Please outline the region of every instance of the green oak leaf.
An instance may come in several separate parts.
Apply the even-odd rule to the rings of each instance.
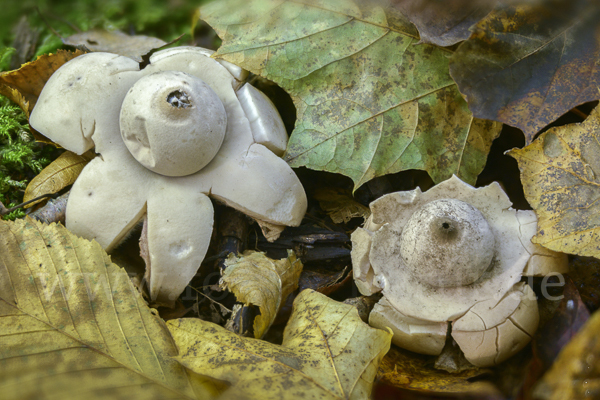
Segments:
[[[200,8],[201,17],[215,29],[224,42],[215,55],[277,83],[291,94],[297,110],[297,121],[284,158],[294,167],[302,166],[346,175],[353,179],[356,188],[375,177],[410,169],[425,169],[437,183],[455,174],[473,184],[485,163],[492,140],[500,133],[501,123],[474,119],[449,73],[450,51],[426,44],[419,44],[418,32],[399,12],[391,8],[386,10],[371,3],[359,6],[350,0],[307,0],[302,2],[279,0],[225,0],[208,4]]]

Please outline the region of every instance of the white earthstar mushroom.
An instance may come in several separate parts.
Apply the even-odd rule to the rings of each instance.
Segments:
[[[450,322],[452,336],[472,364],[479,366],[494,365],[513,355],[528,343],[537,328],[539,318],[535,296],[529,286],[519,281],[525,272],[536,275],[553,272],[564,273],[567,268],[566,256],[543,249],[529,241],[535,233],[537,220],[533,211],[512,210],[510,201],[497,183],[476,190],[455,176],[423,193],[419,189],[388,194],[371,203],[372,216],[352,234],[352,259],[355,283],[363,295],[381,292],[383,297],[370,314],[369,323],[377,327],[390,327],[394,333],[393,343],[419,353],[439,355],[444,347]]]
[[[138,63],[125,57],[107,53],[89,53],[73,59],[57,70],[46,84],[30,117],[31,126],[65,148],[80,154],[94,147],[99,155],[86,166],[71,189],[66,212],[66,227],[80,236],[96,240],[109,252],[143,216],[147,215],[149,268],[146,272],[152,298],[161,304],[172,304],[198,270],[209,245],[213,224],[213,209],[210,196],[259,220],[275,226],[296,226],[300,223],[308,205],[303,187],[290,167],[278,156],[285,147],[287,136],[279,115],[271,102],[261,93],[243,82],[247,72],[232,64],[211,58],[212,51],[195,47],[180,47],[157,52],[150,57],[150,64],[140,71]]]

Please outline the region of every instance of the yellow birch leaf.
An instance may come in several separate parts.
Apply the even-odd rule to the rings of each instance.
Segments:
[[[88,162],[95,157],[94,151],[90,150],[82,155],[78,155],[70,151],[66,151],[39,173],[36,177],[32,179],[25,190],[23,202],[26,202],[40,196],[47,194],[53,194],[58,192],[67,186],[72,185]],[[42,201],[41,200],[28,204],[26,208],[30,207]]]
[[[533,242],[555,251],[600,258],[600,179],[600,107],[596,107],[583,123],[567,125],[550,129],[544,133],[531,144],[522,149],[513,149],[508,153],[518,161],[525,196],[538,218],[537,235],[532,238]]]
[[[241,337],[215,324],[197,319],[185,319],[173,320],[166,322],[182,354],[177,358],[181,363],[195,372],[232,383],[232,387],[223,394],[226,399],[243,399],[280,400],[305,398],[320,399],[368,399],[379,363],[390,347],[392,333],[370,327],[361,320],[355,307],[335,301],[317,292],[305,290],[296,298],[292,315],[285,330],[282,345],[277,345],[252,338]]]
[[[260,315],[256,317],[253,325],[255,338],[262,338],[274,321],[281,305],[291,293],[297,289],[300,275],[303,265],[292,250],[288,250],[288,257],[280,260],[273,260],[267,257],[262,252],[246,251],[240,258],[231,253],[225,263],[226,267],[220,285],[235,294],[237,300],[247,305],[252,304],[259,307]]]
[[[177,349],[162,320],[149,308],[131,282],[126,272],[111,262],[109,257],[99,244],[76,237],[65,228],[56,224],[46,225],[27,218],[15,221],[0,221],[0,393],[3,400],[40,399],[56,398],[89,400],[96,399],[207,399],[214,395],[212,384],[207,379],[187,371],[171,357],[177,356]]]
[[[550,369],[543,377],[534,390],[535,399],[554,400],[574,400],[598,398],[600,391],[600,340],[598,333],[600,329],[600,313],[596,312],[592,316],[575,336],[561,351]]]

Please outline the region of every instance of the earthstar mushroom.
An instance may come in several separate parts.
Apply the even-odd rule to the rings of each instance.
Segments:
[[[362,228],[358,228],[352,235],[352,258],[355,282],[363,295],[381,292],[383,297],[370,314],[369,323],[377,327],[390,327],[394,333],[393,343],[419,353],[439,355],[444,347],[448,330],[470,362],[478,366],[496,365],[514,354],[527,344],[537,328],[539,317],[534,293],[528,285],[519,281],[525,272],[531,275],[567,272],[566,255],[552,252],[531,243],[537,221],[533,211],[518,211],[511,208],[511,202],[497,183],[476,189],[454,176],[423,193],[419,189],[388,194],[371,203],[372,214]]]
[[[86,166],[71,189],[66,212],[66,227],[80,236],[96,240],[108,251],[112,250],[134,225],[146,215],[149,264],[146,272],[152,298],[161,304],[172,304],[198,270],[209,245],[213,223],[213,207],[208,195],[271,226],[294,226],[299,224],[306,210],[306,196],[300,182],[292,170],[278,155],[285,149],[287,134],[274,105],[261,93],[244,82],[247,72],[230,63],[213,59],[211,51],[195,47],[179,47],[156,52],[150,58],[150,64],[140,71],[138,63],[126,57],[108,53],[88,53],[71,60],[56,71],[44,87],[29,119],[32,127],[67,149],[80,154],[94,147],[99,155]]]

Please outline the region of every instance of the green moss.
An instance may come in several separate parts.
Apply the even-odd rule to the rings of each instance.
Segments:
[[[178,0],[171,1],[157,0],[107,0],[103,1],[91,0],[24,0],[7,2],[0,16],[0,46],[8,46],[12,44],[13,35],[11,31],[22,16],[26,16],[32,26],[40,31],[40,40],[52,34],[43,19],[60,34],[65,37],[75,33],[75,27],[83,32],[93,28],[120,29],[128,33],[134,33],[154,36],[169,41],[184,33],[189,32],[193,13],[204,1],[193,2]],[[60,41],[54,41],[54,45],[60,45]],[[49,50],[54,51],[56,47]]]
[[[22,202],[24,190],[31,179],[50,163],[54,151],[53,147],[36,142],[29,130],[26,117],[22,110],[4,97],[0,96],[0,200],[8,209]],[[4,217],[4,219],[12,219],[24,216],[23,211],[17,210]]]

